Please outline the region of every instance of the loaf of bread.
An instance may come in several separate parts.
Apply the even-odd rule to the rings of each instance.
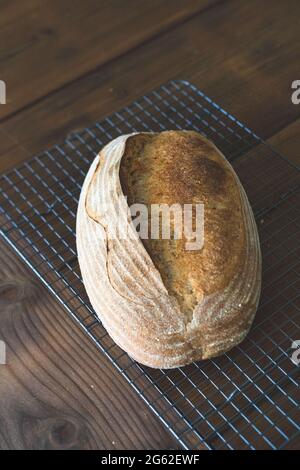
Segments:
[[[244,339],[251,325],[258,305],[261,283],[261,256],[256,224],[245,192],[231,165],[213,143],[194,131],[168,131],[160,133],[139,133],[121,136],[104,147],[91,166],[82,188],[77,215],[77,246],[79,262],[84,284],[92,306],[114,341],[134,359],[145,365],[157,368],[172,368],[219,355],[229,350]],[[164,238],[140,237],[128,209],[135,204],[142,204],[148,208],[161,204],[169,205],[202,204],[204,209],[204,243],[199,249],[187,249],[188,236]],[[176,217],[171,217],[171,231],[174,235]]]

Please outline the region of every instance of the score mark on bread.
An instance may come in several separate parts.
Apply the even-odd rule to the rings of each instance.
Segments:
[[[85,287],[93,307],[115,342],[137,361],[152,367],[170,368],[218,355],[230,349],[245,337],[251,325],[257,308],[261,282],[261,258],[257,230],[252,211],[243,188],[230,164],[214,145],[201,135],[193,131],[168,131],[160,133],[140,133],[119,137],[106,146],[96,158],[87,175],[81,193],[77,217],[77,243],[79,262]],[[149,207],[153,204],[204,204],[204,244],[202,250],[190,251],[185,248],[186,239],[140,239],[128,221],[128,206],[141,203]],[[121,220],[125,230],[132,231],[130,239],[109,239],[108,234],[110,227]],[[120,212],[119,195],[128,196],[122,203]]]

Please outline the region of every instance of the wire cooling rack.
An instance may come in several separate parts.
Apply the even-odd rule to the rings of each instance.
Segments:
[[[0,218],[2,235],[78,322],[173,434],[184,448],[199,449],[276,449],[300,446],[299,376],[300,368],[294,342],[300,339],[300,222],[299,171],[246,127],[208,98],[193,85],[184,81],[173,81],[92,126],[72,135],[63,143],[43,152],[21,167],[1,176]],[[246,190],[256,216],[263,255],[263,286],[260,306],[250,333],[241,345],[219,358],[168,371],[151,369],[137,364],[112,341],[97,318],[86,296],[77,262],[75,242],[75,218],[79,194],[84,177],[92,161],[103,145],[120,134],[146,130],[158,131],[173,128],[196,129],[214,141],[232,163]]]

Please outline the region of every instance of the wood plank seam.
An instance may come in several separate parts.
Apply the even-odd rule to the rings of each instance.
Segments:
[[[27,110],[43,101],[46,98],[50,97],[57,92],[63,90],[72,84],[75,84],[81,80],[98,71],[102,68],[117,61],[128,54],[135,51],[156,39],[169,33],[181,26],[191,19],[201,15],[223,3],[229,0],[215,0],[214,2],[202,9],[201,8],[195,13],[190,14],[173,23],[171,23],[166,27],[146,38],[139,43],[112,57],[108,60],[82,74],[77,76],[74,80],[70,80],[60,86],[55,88],[48,93],[39,97],[36,99],[14,111],[6,115],[2,118],[0,118],[0,124],[5,123],[9,119],[16,116],[19,113]]]

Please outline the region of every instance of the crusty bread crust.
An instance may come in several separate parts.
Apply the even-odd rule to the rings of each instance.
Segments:
[[[77,244],[79,261],[84,283],[92,304],[107,330],[119,346],[139,362],[153,367],[170,368],[221,354],[240,342],[247,335],[256,311],[261,287],[261,257],[257,231],[252,211],[243,188],[230,164],[214,145],[198,133],[191,131],[169,131],[158,134],[141,133],[117,138],[102,150],[90,168],[81,192],[77,217]],[[165,203],[169,204],[204,203],[204,247],[199,251],[186,251],[185,240],[141,240],[133,234],[132,239],[110,240],[107,234],[111,225],[118,216],[116,202],[120,194],[127,195],[129,205],[137,202],[146,204]],[[104,201],[116,208],[108,212],[103,210]],[[123,214],[127,213],[128,206],[124,201]],[[123,224],[131,224],[126,215]]]
[[[120,178],[123,191],[128,198],[129,205],[136,203],[145,203],[149,208],[149,227],[150,223],[150,205],[165,203],[171,206],[175,203],[184,204],[204,203],[205,211],[205,242],[202,250],[186,250],[186,237],[179,240],[143,239],[144,245],[159,272],[170,295],[174,296],[189,320],[194,308],[206,296],[222,290],[227,286],[245,255],[245,226],[242,216],[242,203],[240,191],[231,168],[225,159],[220,157],[213,146],[194,131],[170,131],[154,135],[135,136],[129,139],[120,166]]]

